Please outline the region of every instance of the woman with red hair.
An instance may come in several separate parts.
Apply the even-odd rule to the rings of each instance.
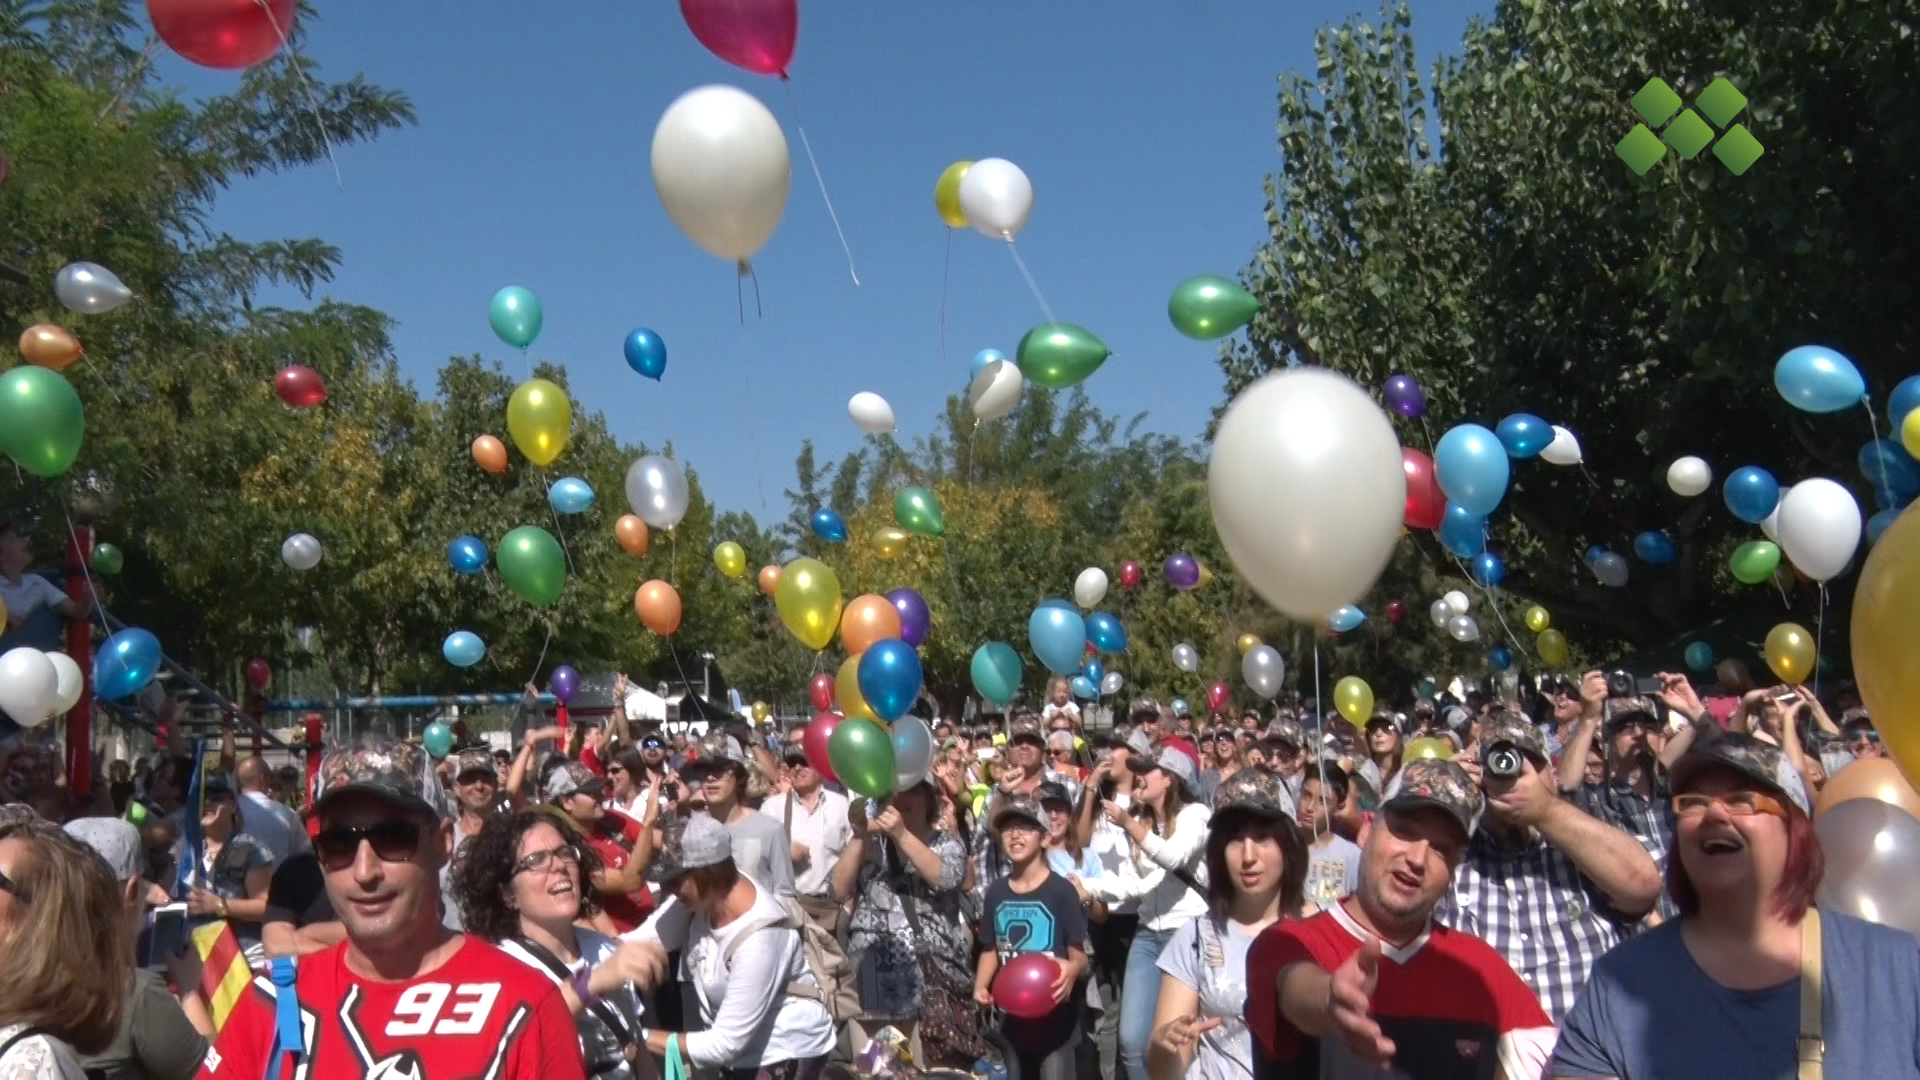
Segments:
[[[1920,946],[1910,934],[1814,907],[1825,862],[1811,821],[1806,786],[1778,747],[1741,734],[1724,734],[1695,743],[1670,769],[1676,828],[1667,884],[1681,916],[1616,946],[1596,963],[1580,1000],[1563,1022],[1552,1070],[1555,1077],[1725,1076],[1745,1078],[1920,1078]]]

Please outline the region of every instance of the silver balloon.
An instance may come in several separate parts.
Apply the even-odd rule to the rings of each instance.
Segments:
[[[1612,588],[1622,588],[1627,584],[1629,577],[1629,569],[1626,559],[1617,553],[1607,552],[1595,558],[1591,565],[1591,570],[1602,585]]]
[[[1429,609],[1430,619],[1437,628],[1446,628],[1449,621],[1455,614],[1447,600],[1443,598],[1434,600]]]
[[[1101,695],[1111,695],[1119,692],[1124,685],[1124,677],[1118,672],[1108,672],[1103,675],[1100,685]]]
[[[1284,662],[1277,650],[1269,645],[1262,644],[1248,651],[1242,658],[1242,673],[1247,686],[1263,699],[1272,699],[1282,688],[1285,670]]]
[[[1193,645],[1184,642],[1175,645],[1172,651],[1172,658],[1175,666],[1184,672],[1191,673],[1197,671],[1199,663],[1199,654]]]
[[[895,790],[902,791],[910,788],[926,778],[932,766],[933,746],[931,730],[923,719],[909,714],[894,721],[891,726],[891,739],[894,751],[896,779]]]
[[[64,267],[56,276],[55,293],[60,302],[71,311],[83,314],[100,314],[114,310],[130,300],[133,293],[112,272],[97,264],[86,262],[75,262]]]
[[[316,567],[321,560],[323,552],[322,545],[315,537],[305,533],[299,533],[288,537],[283,543],[281,552],[283,560],[287,566],[296,571],[306,571]]]
[[[626,495],[634,512],[650,527],[670,529],[679,523],[687,512],[689,501],[689,488],[682,468],[671,459],[657,455],[646,455],[635,461],[628,470],[625,482]]]
[[[1460,642],[1469,642],[1479,639],[1480,631],[1476,621],[1470,616],[1466,615],[1452,615],[1447,622],[1447,630],[1451,637]]]
[[[1831,807],[1818,817],[1815,826],[1826,862],[1826,872],[1816,901],[1821,908],[1840,911],[1920,936],[1920,891],[1914,888],[1913,866],[1920,865],[1920,823],[1904,810],[1875,799],[1853,799]]]

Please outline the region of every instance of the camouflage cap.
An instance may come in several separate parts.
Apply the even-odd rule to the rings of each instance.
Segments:
[[[1009,743],[1024,740],[1029,740],[1044,747],[1045,735],[1038,719],[1031,716],[1021,716],[1010,721],[1008,732]]]
[[[480,772],[497,777],[498,770],[497,763],[491,751],[484,747],[470,747],[453,754],[451,774],[456,781],[473,773]]]
[[[1498,711],[1482,724],[1478,743],[1484,750],[1500,743],[1508,743],[1528,755],[1537,766],[1550,760],[1544,736],[1540,728],[1523,714],[1512,711]]]
[[[1644,718],[1655,724],[1663,722],[1667,711],[1664,705],[1652,698],[1643,695],[1623,698],[1609,698],[1604,705],[1605,722],[1608,726],[1623,724],[1632,719]]]
[[[1389,786],[1381,804],[1381,811],[1430,807],[1440,810],[1459,823],[1466,834],[1471,835],[1482,806],[1479,789],[1458,764],[1446,759],[1422,758],[1406,763]]]
[[[1306,746],[1305,736],[1298,724],[1290,719],[1278,719],[1271,723],[1267,731],[1267,737],[1280,740],[1289,744],[1296,749]]]
[[[1284,780],[1276,773],[1264,768],[1247,767],[1240,769],[1218,785],[1212,804],[1218,823],[1220,814],[1229,811],[1243,811],[1273,818],[1291,820],[1295,815],[1294,800]]]
[[[723,732],[711,731],[698,739],[694,746],[697,756],[680,770],[683,775],[691,773],[697,775],[716,766],[733,765],[740,767],[743,777],[750,758],[736,739]]]
[[[1150,716],[1157,719],[1159,715],[1159,706],[1152,698],[1142,697],[1134,700],[1131,704],[1128,714],[1130,718],[1146,716]]]
[[[1073,805],[1074,799],[1064,784],[1050,780],[1037,785],[1032,797],[1043,807],[1050,802],[1064,803],[1070,807]]]
[[[556,768],[548,777],[543,791],[549,800],[558,800],[574,794],[598,795],[606,789],[606,782],[585,765],[576,761],[569,761]]]
[[[691,870],[718,864],[732,858],[731,833],[706,812],[696,812],[670,820],[662,829],[662,843],[645,873],[647,880],[659,884],[667,884]]]
[[[1804,780],[1779,747],[1759,740],[1747,734],[1728,732],[1702,732],[1689,749],[1670,767],[1670,788],[1676,793],[1684,793],[1700,773],[1715,767],[1729,769],[1782,795],[1804,813],[1810,813],[1810,802]]]
[[[322,812],[339,797],[357,792],[380,796],[407,809],[438,816],[443,797],[426,753],[420,746],[398,741],[379,733],[369,733],[351,745],[337,749],[325,755],[318,773],[319,794],[315,802],[315,811]]]
[[[1002,829],[1010,817],[1019,816],[1027,819],[1044,831],[1048,825],[1045,813],[1039,802],[1027,795],[1002,799],[991,820],[991,828],[996,831]]]

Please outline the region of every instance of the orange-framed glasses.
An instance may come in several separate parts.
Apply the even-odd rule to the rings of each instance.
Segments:
[[[1678,817],[1697,816],[1705,813],[1711,805],[1718,805],[1730,816],[1741,817],[1763,814],[1784,818],[1787,810],[1779,801],[1765,794],[1752,791],[1731,791],[1718,796],[1693,793],[1672,796],[1673,811]]]

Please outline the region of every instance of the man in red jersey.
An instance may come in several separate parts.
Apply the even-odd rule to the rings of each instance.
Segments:
[[[289,1005],[271,980],[258,977],[235,1007],[200,1069],[200,1080],[335,1080],[340,1077],[391,1080],[585,1080],[576,1026],[558,988],[541,973],[481,941],[448,931],[441,923],[439,873],[452,849],[452,822],[440,813],[441,792],[421,749],[374,736],[328,755],[321,766],[314,850],[323,868],[328,896],[345,929],[346,941],[300,958]]]
[[[1542,1075],[1556,1032],[1534,993],[1492,947],[1475,937],[1432,922],[1432,910],[1448,888],[1481,808],[1478,788],[1453,761],[1424,759],[1404,765],[1364,840],[1359,887],[1353,895],[1305,920],[1277,922],[1258,938],[1248,953],[1246,1018],[1254,1043],[1255,1080],[1378,1078],[1401,1080],[1527,1080]]]

